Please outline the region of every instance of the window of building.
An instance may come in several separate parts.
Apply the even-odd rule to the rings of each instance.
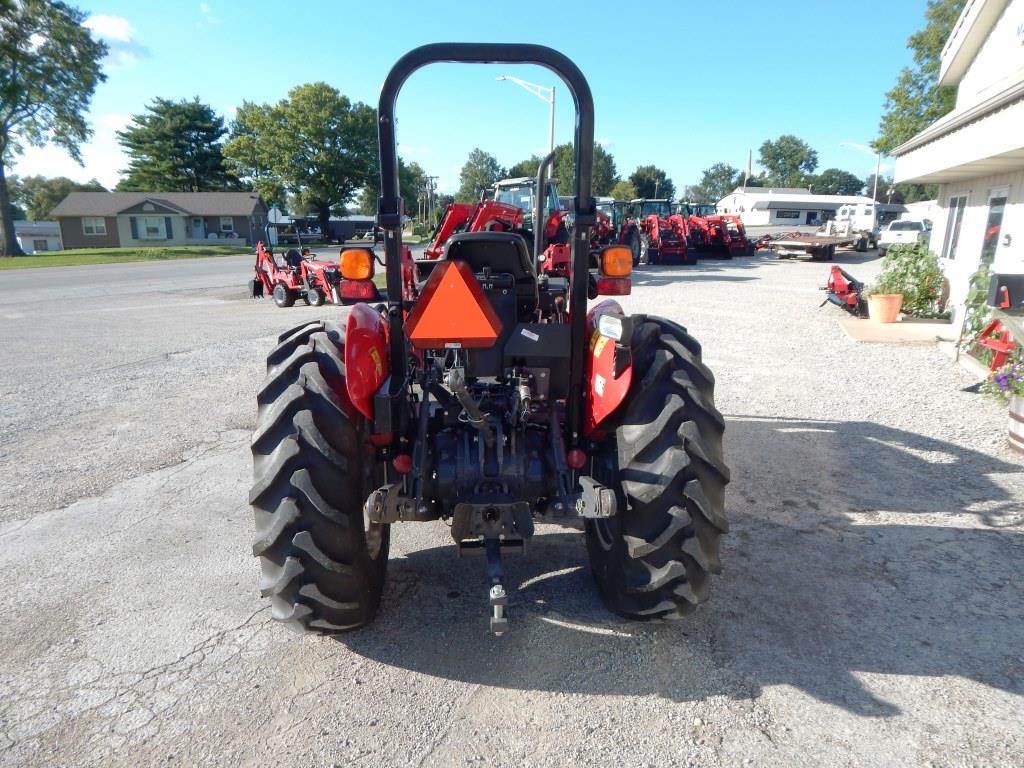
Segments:
[[[227,216],[221,216],[220,219],[220,232],[225,233],[230,233],[234,231],[233,217]]]
[[[48,240],[44,239],[34,239],[32,242],[33,251],[37,252],[42,251],[49,251]]]
[[[983,239],[981,255],[981,262],[985,264],[992,264],[998,247],[1002,222],[1008,195],[1007,189],[991,191],[989,198],[989,212]]]
[[[140,217],[138,221],[138,230],[140,239],[149,240],[166,240],[167,236],[164,217]]]
[[[83,233],[86,235],[106,235],[105,219],[102,217],[83,217],[82,220]]]
[[[800,219],[800,212],[796,210],[777,210],[776,213],[776,218],[783,219]]]
[[[955,259],[964,212],[967,202],[967,195],[950,197],[942,256],[951,260]]]

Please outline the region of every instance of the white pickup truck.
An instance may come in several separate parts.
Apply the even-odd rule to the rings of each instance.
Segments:
[[[904,244],[912,244],[926,241],[930,232],[929,228],[921,221],[903,220],[897,220],[890,223],[886,228],[881,231],[878,242],[878,248],[879,254],[884,256],[888,248],[893,245]]]

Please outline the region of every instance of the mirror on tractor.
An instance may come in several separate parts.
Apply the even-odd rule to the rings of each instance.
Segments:
[[[594,296],[603,295],[608,296],[627,295],[631,293],[631,276],[633,261],[632,251],[629,247],[621,245],[608,245],[601,249],[598,255],[597,263],[599,268],[591,292]]]
[[[348,248],[342,250],[340,254],[340,266],[342,277],[348,280],[366,280],[372,278],[374,273],[374,260],[372,250],[361,248]]]

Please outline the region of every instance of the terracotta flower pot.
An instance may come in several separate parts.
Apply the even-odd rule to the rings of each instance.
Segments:
[[[903,298],[903,294],[873,294],[868,297],[868,304],[869,316],[872,321],[883,323],[893,323],[898,320]]]
[[[1024,453],[1024,396],[1018,395],[1013,395],[1010,400],[1009,405],[1008,438],[1010,445],[1019,452]]]

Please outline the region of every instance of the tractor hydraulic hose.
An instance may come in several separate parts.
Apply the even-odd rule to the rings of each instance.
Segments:
[[[468,422],[482,434],[487,447],[492,447],[495,442],[494,432],[477,404],[467,390],[461,369],[452,368],[445,374],[445,384],[455,395],[466,414]]]

